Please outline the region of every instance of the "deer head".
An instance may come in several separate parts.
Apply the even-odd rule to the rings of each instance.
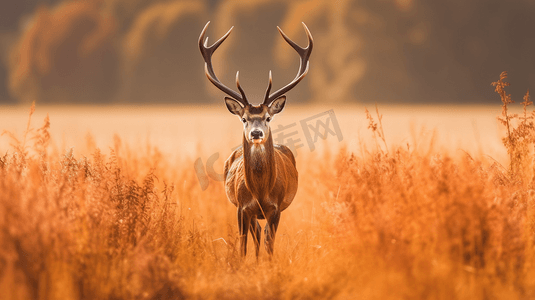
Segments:
[[[304,48],[300,47],[294,42],[277,26],[280,33],[287,43],[294,48],[300,57],[300,66],[297,75],[289,84],[270,94],[272,83],[272,74],[270,70],[269,75],[269,82],[266,91],[263,103],[256,105],[250,104],[239,82],[239,71],[236,75],[236,82],[239,94],[219,81],[213,70],[211,59],[213,53],[230,34],[233,27],[222,37],[211,46],[208,47],[208,38],[204,39],[206,31],[210,22],[205,25],[199,39],[199,47],[205,62],[205,73],[209,80],[218,88],[231,97],[225,97],[225,103],[229,111],[233,114],[238,116],[243,123],[244,129],[244,138],[251,144],[264,144],[270,137],[270,122],[276,114],[282,111],[285,105],[286,99],[285,93],[289,91],[299,83],[306,75],[309,69],[309,59],[313,45],[313,39],[306,25],[302,23],[308,38],[308,46]]]

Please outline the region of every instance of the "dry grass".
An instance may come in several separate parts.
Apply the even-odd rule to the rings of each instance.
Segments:
[[[305,299],[529,299],[535,297],[534,245],[535,231],[535,191],[533,187],[533,128],[531,114],[513,115],[506,110],[510,102],[504,101],[503,121],[508,130],[504,141],[511,158],[510,167],[504,167],[486,156],[476,157],[435,150],[431,141],[426,147],[390,146],[383,132],[381,118],[377,109],[378,122],[367,112],[370,127],[376,140],[369,148],[363,145],[361,153],[305,153],[299,155],[300,188],[294,204],[283,214],[272,261],[263,250],[258,264],[252,255],[242,262],[238,253],[235,209],[226,199],[222,184],[212,184],[203,193],[192,170],[193,160],[169,161],[156,148],[130,149],[117,138],[110,150],[88,149],[94,154],[89,157],[78,156],[71,151],[59,154],[50,150],[49,121],[34,131],[29,123],[25,134],[20,138],[6,132],[3,138],[10,138],[13,146],[0,159],[0,299]],[[504,74],[496,85],[503,99],[510,99],[504,90]],[[523,107],[531,104],[527,95]]]

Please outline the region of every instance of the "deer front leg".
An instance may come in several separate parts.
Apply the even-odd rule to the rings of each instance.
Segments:
[[[255,246],[256,257],[258,261],[260,245],[261,233],[261,227],[256,217],[252,217],[254,218],[251,218],[250,226],[250,230]]]
[[[247,245],[247,236],[251,221],[251,217],[242,207],[238,207],[238,223],[239,233],[240,249],[240,253],[242,257],[246,257]]]
[[[280,218],[280,212],[278,208],[275,208],[267,217],[267,223],[265,229],[265,243],[266,251],[271,255],[273,255],[273,253],[275,237],[279,222]]]

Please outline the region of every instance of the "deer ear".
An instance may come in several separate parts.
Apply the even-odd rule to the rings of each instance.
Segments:
[[[241,117],[243,114],[243,108],[238,101],[234,99],[229,97],[225,97],[225,103],[229,111],[233,114],[237,115]]]
[[[286,97],[287,96],[283,95],[273,101],[269,106],[269,111],[270,115],[274,115],[280,113],[283,109],[285,105],[286,99]]]

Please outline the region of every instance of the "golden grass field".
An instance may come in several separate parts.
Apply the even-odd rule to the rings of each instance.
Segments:
[[[236,209],[226,198],[222,182],[212,181],[203,192],[193,166],[198,157],[205,163],[212,152],[222,154],[214,167],[219,172],[232,147],[240,143],[242,125],[223,107],[71,107],[37,106],[28,124],[28,107],[0,107],[0,252],[0,299],[427,299],[533,299],[535,295],[535,203],[532,120],[506,112],[505,126],[495,119],[501,112],[500,106],[378,107],[383,119],[380,124],[374,107],[368,107],[373,121],[368,120],[363,107],[302,107],[290,104],[272,126],[288,124],[333,108],[345,138],[340,143],[332,136],[319,143],[316,152],[303,147],[296,152],[300,186],[293,204],[282,215],[272,260],[262,248],[259,262],[254,257],[251,240],[247,258],[243,262],[239,257]]]

